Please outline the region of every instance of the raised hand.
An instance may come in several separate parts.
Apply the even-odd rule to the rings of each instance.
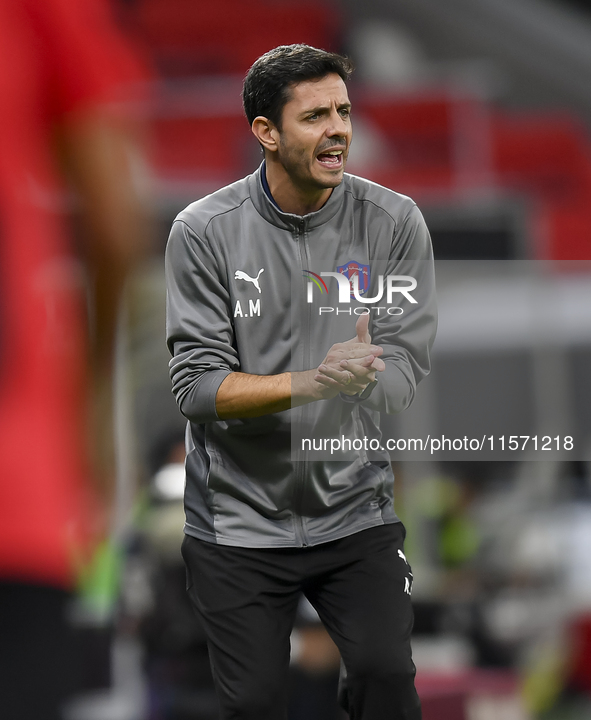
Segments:
[[[332,346],[314,376],[314,380],[332,390],[334,394],[341,392],[350,395],[362,393],[369,383],[375,381],[375,373],[383,371],[386,366],[379,356],[383,353],[383,348],[371,344],[371,337],[369,333],[369,312],[358,317],[355,329],[357,336],[343,343],[338,343]]]

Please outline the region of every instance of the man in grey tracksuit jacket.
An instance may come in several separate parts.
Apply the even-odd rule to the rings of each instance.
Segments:
[[[175,220],[167,249],[168,327],[173,390],[182,413],[190,420],[186,502],[186,533],[211,542],[249,547],[289,547],[327,542],[377,524],[396,522],[392,497],[393,479],[387,452],[370,462],[361,455],[348,462],[313,460],[304,466],[292,458],[292,416],[308,410],[335,420],[334,437],[340,438],[347,423],[360,416],[366,431],[360,435],[375,436],[380,412],[396,413],[409,406],[417,384],[429,372],[429,349],[435,326],[434,287],[430,239],[421,215],[413,200],[348,174],[322,209],[303,218],[281,212],[263,191],[260,168],[254,174],[189,206]],[[332,343],[331,328],[336,325],[335,311],[318,314],[320,307],[338,307],[338,284],[326,276],[330,296],[321,295],[322,306],[306,303],[307,269],[330,272],[350,261],[369,266],[372,285],[366,295],[376,296],[378,274],[415,277],[414,304],[396,297],[396,306],[405,309],[400,316],[383,311],[370,313],[371,340],[384,348],[385,368],[368,398],[354,403],[344,396],[254,419],[218,421],[215,407],[216,392],[223,379],[232,371],[265,375],[318,367]],[[262,269],[257,286],[236,276],[241,271],[254,278]],[[346,315],[353,336],[356,315]],[[339,485],[339,501],[334,503],[334,486]],[[300,316],[297,325],[292,317],[295,308]],[[387,307],[385,299],[370,306]],[[313,315],[307,326],[302,327],[309,313]],[[296,296],[296,281],[302,297]]]
[[[278,698],[261,707],[244,688],[263,681],[248,666],[263,663],[272,650],[243,665],[244,679],[233,688],[231,679],[239,675],[232,664],[241,651],[225,649],[244,628],[221,638],[228,620],[214,622],[223,589],[207,598],[207,588],[223,581],[220,568],[237,567],[231,575],[237,578],[243,564],[263,550],[267,569],[275,552],[339,552],[343,543],[356,543],[371,528],[401,528],[393,503],[393,479],[389,458],[380,441],[379,412],[398,413],[412,402],[418,382],[430,372],[429,353],[436,327],[432,249],[424,220],[412,199],[346,173],[319,210],[302,215],[282,211],[269,190],[265,163],[253,174],[188,206],[174,221],[166,253],[168,344],[173,358],[170,364],[174,395],[189,424],[187,435],[186,533],[192,546],[184,548],[191,586],[197,573],[201,578],[193,600],[205,619],[224,718],[283,718]],[[216,401],[221,384],[233,373],[262,376],[304,372],[323,365],[331,348],[356,335],[356,320],[368,312],[371,347],[379,346],[380,372],[356,394],[340,393],[319,401],[253,417],[220,418]],[[352,718],[385,718],[386,694],[372,702],[368,690],[343,698]],[[405,619],[408,613],[411,576],[399,537],[395,558]],[[389,684],[400,703],[400,718],[419,718],[416,697],[392,680]],[[315,586],[310,595],[335,638],[343,632]],[[344,639],[340,647],[350,678],[356,661]],[[347,438],[352,444],[330,455],[331,442]],[[260,625],[272,610],[266,605],[264,615],[247,620]],[[219,553],[206,570],[205,553]],[[280,681],[276,678],[269,693],[274,698]],[[405,620],[406,644],[411,625]],[[408,652],[409,675],[415,674]],[[232,599],[233,621],[238,612]],[[267,673],[275,673],[273,659]],[[299,588],[307,590],[303,576]],[[248,576],[242,583],[256,583]]]

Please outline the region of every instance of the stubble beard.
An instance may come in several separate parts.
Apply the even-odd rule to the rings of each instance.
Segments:
[[[332,179],[322,180],[316,177],[311,170],[308,157],[304,151],[300,152],[291,148],[280,141],[279,150],[279,161],[294,184],[304,190],[315,191],[334,188],[341,184],[343,178],[344,166],[346,161],[346,157],[343,153],[343,169]]]

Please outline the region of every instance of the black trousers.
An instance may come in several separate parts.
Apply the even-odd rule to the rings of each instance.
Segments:
[[[420,704],[414,685],[415,668],[411,658],[410,640],[413,618],[410,596],[412,574],[403,554],[404,527],[399,523],[367,529],[336,541],[306,548],[254,549],[217,545],[186,536],[182,550],[187,568],[188,591],[205,627],[221,712],[222,720],[286,720],[290,637],[300,592],[304,593],[314,607],[341,653],[346,675],[339,697],[352,720],[421,720]]]

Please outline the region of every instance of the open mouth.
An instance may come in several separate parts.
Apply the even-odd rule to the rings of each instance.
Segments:
[[[343,165],[343,149],[336,149],[325,152],[319,154],[316,159],[323,167],[331,169],[340,169]]]

